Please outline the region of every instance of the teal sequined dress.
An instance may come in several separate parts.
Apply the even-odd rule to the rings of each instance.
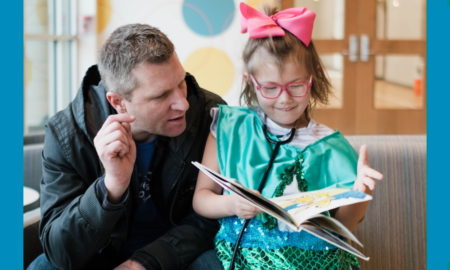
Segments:
[[[352,265],[359,265],[356,257],[331,245],[326,242],[303,231],[297,232],[279,229],[277,220],[265,214],[260,214],[251,220],[241,241],[239,253],[235,263],[236,269],[347,269]],[[352,187],[356,174],[357,155],[352,147],[340,132],[336,131],[331,134],[320,139],[302,149],[288,144],[282,145],[276,158],[265,187],[262,191],[262,195],[269,198],[281,196],[288,185],[296,184],[300,191],[310,191],[330,187]],[[251,108],[224,106],[220,106],[217,121],[216,137],[219,166],[221,174],[237,179],[244,185],[253,189],[257,189],[274,147],[274,145],[267,142],[262,129],[263,123],[255,110]],[[217,253],[225,269],[228,269],[232,257],[234,244],[245,220],[233,216],[220,219],[221,226],[215,240]],[[277,139],[275,135],[269,134],[273,139]]]

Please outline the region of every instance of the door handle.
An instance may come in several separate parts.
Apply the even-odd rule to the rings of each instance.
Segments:
[[[349,37],[348,50],[342,51],[342,55],[347,55],[350,62],[354,62],[358,61],[358,37],[355,35],[349,35]]]
[[[370,38],[368,35],[364,34],[360,36],[360,61],[365,62],[369,61],[369,57],[374,54],[373,53],[370,48]]]

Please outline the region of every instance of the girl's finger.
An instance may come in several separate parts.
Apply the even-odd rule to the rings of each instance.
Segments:
[[[364,177],[362,180],[362,181],[366,187],[367,186],[370,190],[374,190],[375,188],[376,182],[372,179],[368,177]]]
[[[358,168],[364,166],[364,165],[368,165],[368,159],[367,146],[368,145],[364,144],[360,147],[359,153],[358,164]]]
[[[364,166],[361,170],[362,175],[364,175],[377,180],[382,180],[384,176],[381,173],[374,169],[370,167],[366,166]]]

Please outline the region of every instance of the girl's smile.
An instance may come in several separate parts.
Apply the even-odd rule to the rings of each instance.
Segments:
[[[276,108],[275,106],[275,109],[287,112],[292,110],[296,108],[298,106],[294,106],[292,107],[284,107]]]

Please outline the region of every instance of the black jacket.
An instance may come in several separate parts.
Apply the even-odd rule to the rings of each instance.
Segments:
[[[124,204],[116,208],[107,210],[102,207],[101,197],[94,184],[104,177],[104,171],[94,147],[93,139],[108,115],[116,113],[106,100],[105,93],[96,65],[88,70],[76,97],[67,108],[59,112],[49,120],[46,127],[45,144],[43,152],[43,179],[41,185],[41,204],[42,218],[40,232],[40,237],[46,256],[57,267],[63,269],[110,269],[118,264],[117,253],[126,239],[133,208],[130,189]],[[209,112],[210,108],[224,102],[221,98],[199,87],[193,76],[188,74],[186,78],[190,108],[187,113],[187,128],[180,136],[173,138],[163,137],[158,140],[154,156],[152,181],[153,199],[159,211],[170,223],[172,227],[167,233],[133,254],[132,259],[138,261],[148,269],[182,269],[202,252],[212,247],[212,240],[217,228],[217,222],[203,218],[195,214],[192,209],[192,199],[198,171],[189,161],[201,160],[211,120]]]

